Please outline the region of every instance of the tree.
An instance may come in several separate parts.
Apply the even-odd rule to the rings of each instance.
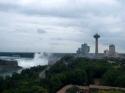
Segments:
[[[125,74],[121,74],[123,75],[119,75],[117,79],[115,81],[115,85],[119,86],[120,87],[125,87]]]
[[[102,78],[102,81],[104,85],[117,86],[115,83],[116,78],[117,79],[121,72],[119,70],[115,69],[110,69],[112,70],[107,71]]]

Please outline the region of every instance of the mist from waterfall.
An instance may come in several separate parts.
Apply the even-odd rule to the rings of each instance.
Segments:
[[[43,65],[48,65],[48,58],[42,53],[35,53],[35,55],[33,59],[29,59],[27,58],[23,59],[25,58],[17,59],[18,63],[18,65],[24,68],[29,68],[34,66]]]

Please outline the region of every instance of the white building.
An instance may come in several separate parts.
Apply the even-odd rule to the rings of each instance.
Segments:
[[[84,55],[88,55],[89,51],[90,51],[90,47],[85,43],[86,44],[82,44],[81,47],[82,48],[78,48],[77,53],[78,54]]]
[[[109,50],[104,50],[104,54],[107,58],[109,54]]]
[[[109,50],[105,50],[104,53],[106,57],[117,57],[117,54],[115,49],[115,45],[111,44],[113,45],[109,45]]]
[[[111,57],[115,57],[116,56],[115,45],[114,46],[113,44],[109,46],[109,56]]]

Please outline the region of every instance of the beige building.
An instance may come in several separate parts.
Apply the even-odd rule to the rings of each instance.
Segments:
[[[111,44],[110,46],[109,44],[109,50],[105,50],[104,53],[106,57],[117,57],[116,48],[115,50],[115,45]]]

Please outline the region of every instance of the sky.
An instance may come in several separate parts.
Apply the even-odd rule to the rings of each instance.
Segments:
[[[0,51],[3,52],[67,52],[65,53],[70,52],[70,53],[75,52],[80,47],[82,43],[86,43],[90,46],[91,50],[91,52],[94,52],[95,47],[94,46],[95,41],[93,37],[94,33],[98,33],[102,36],[99,40],[99,52],[103,52],[106,48],[107,49],[110,44],[115,44],[117,52],[121,52],[124,53],[125,51],[125,0],[0,0]]]

